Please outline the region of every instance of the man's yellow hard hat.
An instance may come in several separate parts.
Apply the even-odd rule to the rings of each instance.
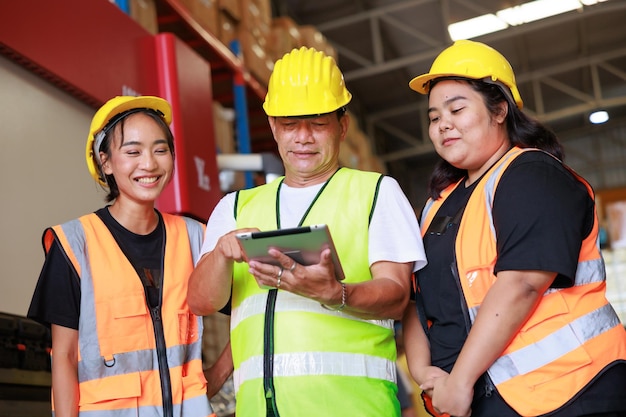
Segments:
[[[351,99],[352,95],[346,88],[343,76],[334,59],[315,49],[303,47],[299,49],[294,49],[276,62],[268,84],[268,88],[263,107],[268,116],[284,117],[289,116],[305,116],[329,113],[347,105]]]
[[[112,127],[124,116],[133,111],[139,111],[145,109],[152,110],[160,114],[165,122],[169,125],[171,121],[172,115],[171,107],[167,101],[159,97],[153,96],[117,96],[107,101],[95,114],[92,120],[90,127],[86,145],[86,162],[91,176],[102,185],[107,186],[104,176],[101,172],[99,164],[99,148],[108,130]]]
[[[488,82],[498,83],[508,88],[512,97],[518,108],[523,108],[523,102],[517,87],[513,70],[510,64],[504,56],[494,49],[483,43],[467,40],[459,40],[440,53],[433,63],[429,72],[413,78],[409,83],[410,88],[422,94],[428,94],[430,87],[430,81],[443,77],[458,77],[481,80]]]

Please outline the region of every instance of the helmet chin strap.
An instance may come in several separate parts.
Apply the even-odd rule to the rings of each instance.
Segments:
[[[503,83],[497,80],[493,80],[492,77],[486,77],[480,80],[484,82],[486,82],[484,83],[495,85],[500,88],[500,89],[503,93],[507,99],[508,102],[515,106],[516,106],[516,103],[510,88]]]
[[[96,134],[93,146],[93,158],[97,164],[99,175],[101,180],[106,183],[106,177],[102,171],[102,164],[99,155],[99,150],[102,143],[108,131],[109,130],[105,128]]]

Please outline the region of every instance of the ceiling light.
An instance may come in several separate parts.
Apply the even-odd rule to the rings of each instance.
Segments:
[[[448,25],[448,31],[452,40],[467,39],[473,38],[505,29],[511,26],[515,26],[531,22],[575,10],[579,10],[586,6],[590,6],[609,0],[535,0],[520,5],[501,10],[493,14],[487,14]]]
[[[609,0],[580,0],[581,3],[585,6],[589,6],[594,5],[598,3],[601,3]]]
[[[564,13],[583,7],[579,0],[537,0],[502,10],[496,13],[497,16],[512,26],[524,24],[549,17]]]
[[[452,40],[468,39],[505,29],[508,27],[507,23],[493,14],[487,14],[452,24],[448,25],[448,31]]]
[[[609,115],[607,111],[595,111],[589,115],[589,121],[593,124],[601,124],[607,122],[609,119]]]

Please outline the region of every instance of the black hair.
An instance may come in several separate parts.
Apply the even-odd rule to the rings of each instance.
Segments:
[[[119,131],[121,142],[122,144],[124,140],[124,124],[128,116],[138,113],[142,113],[155,120],[163,132],[173,158],[175,156],[174,147],[174,137],[169,126],[165,121],[162,114],[154,110],[145,108],[146,109],[134,109],[111,119],[113,123],[109,122],[105,129],[106,133],[104,138],[99,148],[99,152],[103,152],[107,155],[107,159],[111,157],[111,144],[116,133]],[[120,195],[119,190],[113,175],[105,175],[102,171],[100,164],[99,168],[106,181],[109,191],[105,199],[106,202],[110,202],[116,199]],[[99,159],[99,154],[95,156]]]
[[[558,159],[563,161],[564,155],[562,146],[554,132],[535,119],[530,117],[517,107],[508,94],[503,91],[504,86],[479,80],[454,78],[455,80],[468,83],[471,87],[481,95],[489,113],[494,116],[500,112],[500,105],[504,100],[509,107],[505,121],[510,144],[522,148],[536,148],[546,151]],[[467,171],[453,166],[442,158],[437,164],[430,178],[428,189],[430,198],[437,199],[445,188],[461,179],[467,175]],[[432,80],[430,87],[431,88],[444,78]]]

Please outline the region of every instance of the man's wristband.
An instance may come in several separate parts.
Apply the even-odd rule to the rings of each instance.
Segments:
[[[339,311],[343,310],[346,306],[347,298],[347,293],[346,284],[342,283],[340,283],[342,287],[341,298],[341,304],[336,308],[331,308],[321,303],[320,304],[323,308],[332,311]]]

